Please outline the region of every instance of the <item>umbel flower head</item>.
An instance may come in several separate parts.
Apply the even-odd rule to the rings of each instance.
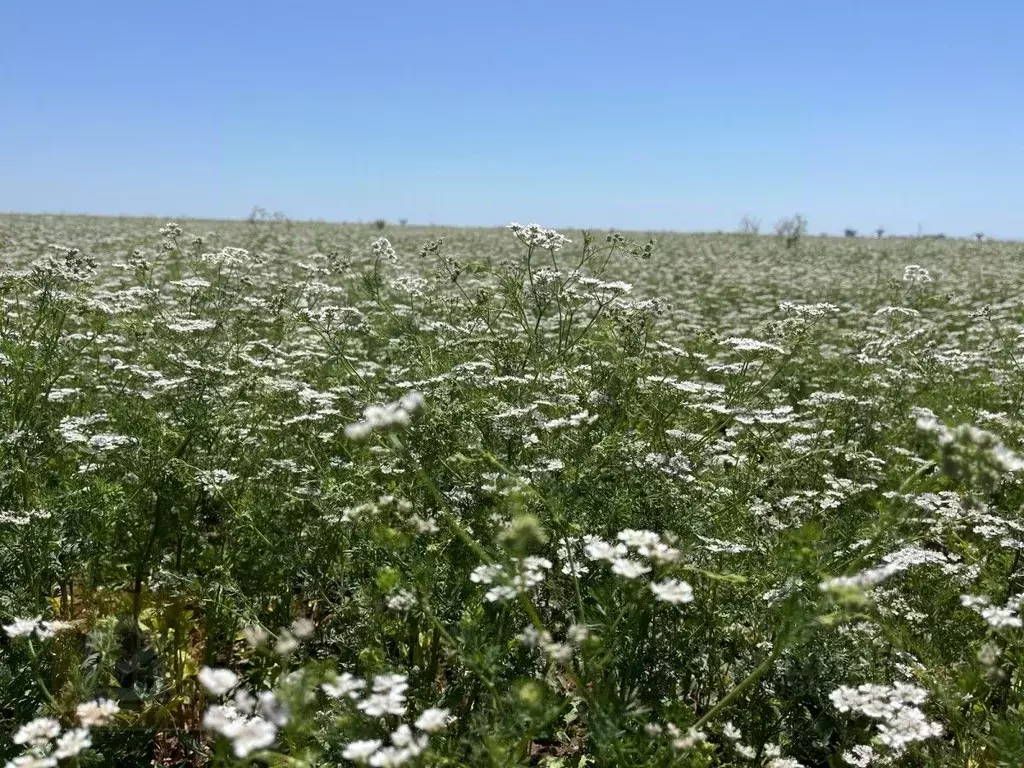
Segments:
[[[380,237],[370,246],[375,257],[380,258],[384,258],[393,263],[398,263],[398,258],[396,252],[388,239],[384,237]]]
[[[391,403],[370,405],[364,409],[362,420],[347,425],[344,430],[346,437],[355,440],[364,440],[375,431],[382,431],[397,427],[405,427],[411,423],[412,415],[424,405],[424,399],[419,392],[411,391],[397,401]]]
[[[566,244],[571,244],[571,240],[552,229],[545,229],[536,224],[522,225],[514,221],[505,227],[519,240],[529,247],[546,249],[552,251],[560,251]]]

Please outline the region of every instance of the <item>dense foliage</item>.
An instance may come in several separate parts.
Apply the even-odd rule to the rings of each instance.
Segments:
[[[279,765],[814,766],[1024,764],[1021,661],[1022,437],[1024,433],[1024,249],[1017,244],[809,238],[558,233],[533,226],[451,231],[316,224],[0,217],[0,758],[13,766]]]

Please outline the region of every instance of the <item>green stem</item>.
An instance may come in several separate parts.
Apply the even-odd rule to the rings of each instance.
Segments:
[[[728,707],[741,695],[758,681],[770,669],[781,654],[783,647],[780,643],[765,660],[731,691],[694,724],[693,729],[698,730]]]
[[[38,657],[31,639],[28,639],[28,646],[33,662],[33,676],[40,687],[47,702],[59,713],[61,707],[52,695],[44,682],[38,672]]]

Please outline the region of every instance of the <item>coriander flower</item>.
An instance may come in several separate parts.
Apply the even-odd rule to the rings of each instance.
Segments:
[[[552,229],[544,229],[536,224],[521,225],[514,222],[505,227],[519,240],[529,247],[543,248],[552,251],[561,250],[565,245],[570,244],[571,240]]]
[[[41,748],[45,746],[59,735],[61,731],[60,723],[55,719],[48,717],[41,717],[33,720],[23,725],[17,730],[12,739],[15,744],[26,744],[32,747]]]
[[[379,717],[387,714],[398,715],[403,715],[406,710],[405,692],[408,687],[407,677],[401,675],[379,675],[373,678],[371,695],[357,703],[357,708],[370,717]]]
[[[245,758],[253,752],[271,746],[276,739],[277,729],[273,724],[259,717],[252,717],[247,720],[233,739],[233,751],[238,758]]]
[[[13,758],[5,764],[5,768],[55,768],[59,765],[57,759],[51,755],[41,755],[33,753],[26,753]]]
[[[450,719],[449,710],[441,708],[432,707],[424,710],[416,721],[415,726],[419,729],[428,733],[436,733],[444,730],[447,726]]]
[[[58,620],[52,621],[42,621],[37,627],[35,631],[37,635],[42,639],[51,639],[57,632],[72,630],[74,626],[73,622]]]
[[[940,736],[943,730],[941,724],[929,721],[919,706],[927,699],[927,691],[907,683],[896,683],[890,686],[870,684],[864,684],[854,688],[843,686],[829,694],[833,704],[840,712],[857,712],[880,722],[878,728],[879,741],[890,748],[896,754],[902,753],[908,744]]]
[[[370,758],[383,744],[380,740],[372,739],[374,740],[359,740],[351,742],[347,745],[342,753],[342,758],[360,764],[366,764]]]
[[[79,704],[76,709],[76,714],[80,724],[86,728],[105,725],[112,721],[120,710],[119,704],[110,700],[103,698]]]
[[[931,283],[932,279],[927,269],[915,264],[911,264],[904,267],[903,281],[917,284],[924,283]]]
[[[299,617],[293,621],[290,628],[295,637],[301,639],[307,639],[313,636],[315,629],[315,625],[310,619],[303,617]]]
[[[321,686],[322,690],[329,696],[336,699],[340,699],[344,697],[354,699],[366,688],[366,682],[361,678],[354,676],[348,672],[344,672],[332,683],[323,683]]]
[[[235,755],[243,759],[253,752],[271,745],[276,738],[277,729],[275,725],[257,716],[247,717],[231,705],[214,705],[207,710],[203,720],[203,726],[218,733],[231,741]]]
[[[11,624],[3,626],[5,633],[10,637],[28,636],[35,632],[41,621],[41,616],[31,619],[15,619]]]
[[[216,321],[204,319],[190,318],[180,318],[172,322],[166,323],[166,327],[170,330],[180,333],[192,333],[209,331],[216,327]]]
[[[75,728],[65,732],[57,739],[53,753],[53,757],[59,760],[67,759],[76,756],[88,748],[92,745],[90,733],[87,728]]]
[[[211,693],[216,696],[223,696],[240,683],[237,675],[230,670],[221,668],[212,668],[205,666],[198,672],[198,678],[201,684]]]
[[[677,605],[692,602],[694,598],[691,585],[684,581],[676,579],[667,579],[659,583],[651,583],[650,588],[654,595],[656,600]]]
[[[415,607],[417,603],[415,594],[408,590],[400,589],[388,598],[386,605],[389,609],[397,611],[406,611]]]
[[[374,255],[378,258],[384,257],[389,261],[393,263],[398,263],[398,258],[396,252],[388,239],[384,237],[380,237],[372,243],[371,248]]]
[[[347,425],[343,431],[349,439],[358,441],[366,439],[375,431],[382,431],[397,427],[407,427],[412,422],[412,415],[423,407],[425,402],[423,397],[418,391],[411,391],[396,401],[384,404],[375,404],[367,406],[364,410],[362,419]]]
[[[586,556],[591,560],[613,563],[618,559],[625,556],[628,550],[624,544],[613,544],[595,537],[593,540],[588,541],[584,548]]]
[[[612,572],[627,579],[635,579],[644,574],[650,572],[651,568],[645,564],[623,557],[614,560],[612,564]]]
[[[874,760],[875,756],[874,750],[869,746],[863,745],[856,745],[849,751],[843,753],[842,757],[844,761],[858,768],[868,768]]]

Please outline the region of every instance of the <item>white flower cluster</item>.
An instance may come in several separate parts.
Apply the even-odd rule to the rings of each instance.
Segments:
[[[82,256],[79,248],[50,245],[56,253],[34,261],[32,267],[36,274],[47,275],[52,275],[72,283],[85,283],[97,273],[98,265],[92,257]]]
[[[279,632],[273,651],[282,656],[287,655],[299,647],[300,641],[312,637],[315,630],[313,622],[306,618],[301,617],[294,620],[289,628],[284,628]]]
[[[169,284],[190,293],[195,293],[211,286],[210,282],[198,276],[192,276],[179,280],[173,281]]]
[[[765,768],[803,768],[803,764],[794,758],[777,756],[769,758]]]
[[[527,648],[538,648],[546,655],[551,662],[559,664],[567,664],[573,658],[574,648],[582,646],[590,636],[589,630],[585,625],[573,624],[566,632],[567,642],[556,642],[548,630],[540,630],[530,624],[515,638]]]
[[[183,229],[177,223],[172,221],[161,227],[158,231],[161,236],[172,238],[182,237],[183,233]]]
[[[207,319],[185,317],[181,317],[165,324],[169,330],[179,333],[195,333],[208,331],[214,329],[217,325],[216,321]]]
[[[409,611],[416,606],[417,602],[415,594],[408,590],[402,589],[398,589],[388,597],[386,604],[389,609],[399,612]]]
[[[121,710],[118,704],[108,699],[101,698],[80,704],[76,707],[76,714],[81,725],[86,728],[108,725]]]
[[[400,766],[422,755],[429,744],[429,736],[425,733],[415,734],[408,724],[402,724],[390,734],[391,745],[384,746],[382,741],[377,739],[359,740],[348,743],[342,754],[343,758],[359,764],[366,764],[376,767]]]
[[[409,500],[397,497],[391,494],[383,494],[375,501],[363,502],[353,506],[345,507],[339,516],[331,513],[324,518],[330,522],[354,522],[367,517],[375,517],[391,509],[395,510],[405,516],[413,510],[413,504]]]
[[[572,241],[552,229],[545,229],[536,224],[522,225],[514,221],[506,227],[516,238],[529,247],[541,248],[552,251],[560,250]]]
[[[745,760],[753,760],[756,756],[756,749],[742,742],[742,733],[740,729],[734,725],[731,721],[727,721],[722,728],[722,735],[731,745],[737,756]]]
[[[253,258],[248,250],[242,248],[229,246],[220,249],[216,252],[211,252],[203,253],[201,257],[202,261],[212,265],[225,266],[245,265],[252,262]]]
[[[692,602],[694,598],[692,587],[687,582],[676,579],[670,578],[658,583],[651,583],[650,588],[656,600],[676,605]]]
[[[861,571],[851,576],[837,577],[825,580],[819,584],[820,590],[838,592],[851,589],[858,590],[866,590],[876,586],[891,576],[920,565],[939,565],[945,573],[951,575],[961,571],[963,566],[944,553],[911,546],[889,554],[883,557],[883,565]]]
[[[414,724],[419,733],[414,732],[408,724],[400,724],[390,735],[391,745],[386,745],[379,739],[356,740],[347,744],[342,754],[344,759],[360,764],[367,764],[376,768],[402,765],[422,755],[429,744],[429,735],[438,733],[446,728],[451,719],[449,710],[432,707],[421,712]],[[398,674],[375,675],[369,685],[370,694],[363,696],[368,686],[366,680],[346,672],[338,676],[335,681],[322,684],[321,688],[329,697],[339,700],[348,699],[356,702],[356,708],[368,716],[376,718],[388,715],[402,716],[407,712],[405,693],[409,685],[406,676]]]
[[[874,316],[887,316],[900,315],[910,317],[918,317],[921,313],[917,310],[910,308],[888,305],[890,306],[885,306],[875,311]]]
[[[813,304],[803,304],[790,301],[783,301],[779,303],[779,310],[787,314],[799,317],[820,317],[831,314],[835,314],[839,312],[839,307],[833,304],[825,302],[820,302]]]
[[[940,736],[943,731],[941,724],[928,720],[920,706],[927,698],[927,691],[907,683],[896,683],[892,685],[863,684],[855,688],[843,686],[833,691],[829,696],[833,704],[840,712],[856,712],[878,721],[878,741],[899,756],[909,744]]]
[[[589,276],[583,276],[575,278],[575,283],[566,286],[565,293],[566,300],[574,300],[578,303],[595,302],[599,304],[613,304],[624,295],[631,292],[635,286],[625,281],[607,281]]]
[[[685,733],[674,723],[668,722],[663,725],[656,722],[649,722],[645,728],[647,734],[653,738],[665,736],[670,740],[673,748],[678,751],[689,751],[707,741],[707,733],[690,727]]]
[[[663,725],[655,722],[649,722],[645,729],[648,735],[655,739],[664,736],[669,739],[673,749],[682,752],[688,752],[708,741],[708,734],[704,731],[690,727],[684,732],[676,725],[670,722]],[[802,764],[794,758],[781,757],[781,749],[778,745],[769,743],[764,746],[762,754],[765,760],[763,764],[765,768],[803,768]],[[743,760],[753,760],[757,754],[755,749],[741,742],[742,734],[731,722],[727,722],[723,728],[723,736],[731,743],[736,754]]]
[[[843,753],[842,757],[844,761],[858,768],[866,768],[871,765],[875,758],[875,753],[871,746],[863,745],[856,745],[850,750]]]
[[[398,263],[398,258],[396,252],[388,239],[384,237],[380,237],[372,243],[371,248],[375,257],[380,258],[382,257],[393,263]]]
[[[378,717],[386,715],[405,715],[407,705],[405,695],[408,685],[407,679],[404,675],[392,674],[375,676],[372,682],[370,695],[357,703],[356,707],[370,717]]]
[[[238,479],[238,475],[233,474],[223,469],[218,468],[210,470],[196,470],[196,480],[201,487],[209,494],[213,494],[221,490],[224,486],[233,481]]]
[[[78,443],[88,444],[90,437],[84,432],[85,428],[107,421],[109,417],[104,413],[85,416],[67,416],[61,419],[58,430],[63,440],[69,444]]]
[[[34,634],[44,640],[52,638],[56,633],[73,629],[75,625],[71,622],[59,620],[49,621],[43,621],[41,616],[29,619],[15,619],[11,624],[2,626],[4,631],[9,637],[27,637]]]
[[[962,605],[975,611],[987,622],[989,626],[996,629],[1007,628],[1019,628],[1024,624],[1019,613],[1022,600],[1024,595],[1017,595],[1010,598],[1005,606],[994,606],[987,596],[966,595],[960,595],[960,601]]]
[[[557,418],[542,422],[538,426],[539,430],[548,431],[565,428],[575,428],[585,424],[589,425],[595,423],[598,419],[598,414],[591,414],[586,410],[565,417]]]
[[[88,447],[93,450],[103,452],[115,450],[122,447],[134,445],[138,443],[138,439],[114,433],[100,433],[89,438],[88,443]]]
[[[24,752],[6,763],[4,768],[54,768],[60,761],[76,757],[92,745],[90,728],[108,725],[120,710],[118,704],[105,698],[79,704],[76,713],[81,727],[71,728],[63,732],[59,722],[55,718],[41,717],[24,724],[14,734],[12,743],[24,747]]]
[[[546,573],[553,565],[550,560],[537,556],[528,556],[515,561],[516,569],[514,573],[501,564],[496,563],[477,566],[471,573],[469,578],[472,582],[493,586],[483,596],[489,602],[503,602],[514,598],[518,595],[543,583]]]
[[[742,352],[759,352],[766,351],[782,354],[786,351],[780,346],[756,339],[744,337],[731,337],[725,339],[723,343],[727,344],[737,351]]]
[[[375,431],[387,430],[396,427],[404,427],[410,424],[414,413],[423,407],[424,403],[423,396],[418,392],[412,390],[397,401],[384,404],[376,404],[368,406],[364,409],[362,420],[347,425],[344,430],[346,437],[353,440],[362,440],[367,438]]]
[[[928,270],[915,263],[905,266],[902,278],[904,282],[909,282],[913,284],[923,284],[933,282]]]
[[[0,509],[0,524],[9,524],[17,526],[25,526],[36,520],[46,520],[52,518],[52,512],[49,510],[39,509],[17,510],[4,510]]]
[[[584,555],[589,561],[610,564],[612,573],[627,579],[633,580],[651,572],[654,564],[670,564],[679,560],[680,551],[666,543],[659,534],[648,530],[624,529],[617,534],[617,541],[611,542],[592,535],[582,537]],[[692,587],[687,582],[673,578],[666,578],[659,582],[652,582],[649,586],[656,600],[676,605],[692,602],[694,598]],[[562,571],[568,575],[582,575],[589,572],[589,568],[570,557],[571,553],[568,547],[564,545],[558,549],[558,555],[563,561]],[[577,540],[569,540],[570,545]]]
[[[203,726],[230,740],[235,756],[245,758],[254,752],[271,746],[276,739],[278,729],[288,723],[289,715],[288,708],[279,702],[272,691],[262,691],[254,698],[240,683],[238,676],[230,670],[203,666],[198,675],[200,683],[213,695],[222,698],[234,690],[233,703],[212,705],[204,715]]]

